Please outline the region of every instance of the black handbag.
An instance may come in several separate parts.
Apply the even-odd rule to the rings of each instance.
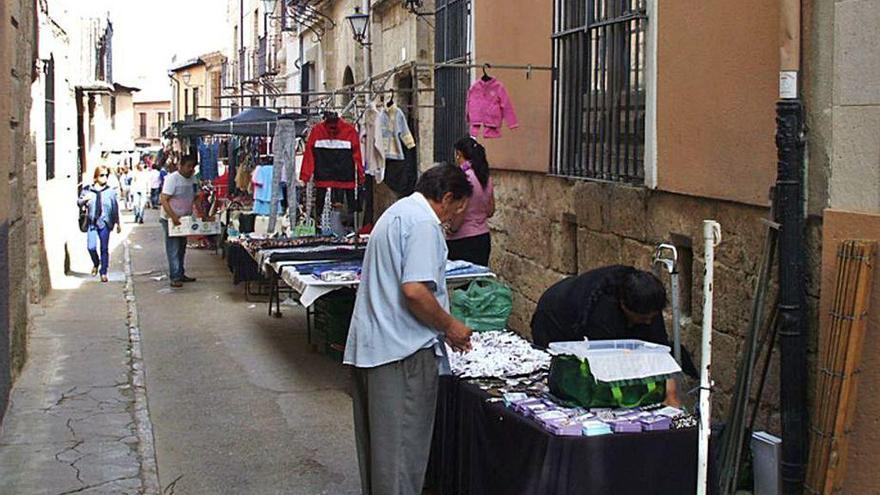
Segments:
[[[88,231],[90,222],[89,219],[89,206],[87,202],[79,207],[79,216],[78,220],[79,226],[80,231],[84,233]]]

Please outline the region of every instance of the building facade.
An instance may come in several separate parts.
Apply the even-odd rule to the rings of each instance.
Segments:
[[[160,146],[162,141],[162,132],[173,122],[171,118],[171,104],[170,100],[153,101],[142,101],[135,99],[133,106],[133,114],[134,118],[133,127],[133,138],[136,147],[151,147]]]
[[[176,64],[169,71],[171,95],[172,118],[173,122],[203,118],[217,120],[221,118],[220,97],[222,90],[222,72],[226,57],[219,52],[212,52],[203,56]]]

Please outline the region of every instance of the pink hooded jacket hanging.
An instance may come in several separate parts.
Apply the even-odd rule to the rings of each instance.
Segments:
[[[508,128],[515,129],[518,125],[518,120],[507,90],[501,82],[494,78],[487,80],[479,79],[469,88],[466,108],[468,124],[470,125],[470,134],[475,137],[480,137],[481,127],[485,129],[483,137],[488,138],[501,138],[501,128],[502,122],[506,122]]]

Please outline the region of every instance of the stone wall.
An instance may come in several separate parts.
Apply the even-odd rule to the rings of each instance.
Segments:
[[[682,341],[698,363],[700,358],[703,264],[702,220],[717,219],[723,230],[723,243],[716,249],[714,316],[714,376],[717,386],[715,398],[717,418],[724,414],[735,382],[736,362],[749,321],[752,296],[757,279],[766,228],[760,220],[769,216],[769,209],[728,202],[687,196],[607,183],[568,180],[530,173],[493,171],[497,210],[491,222],[493,247],[491,266],[514,290],[514,309],[509,325],[515,331],[529,336],[531,315],[539,298],[547,287],[567,276],[610,264],[628,264],[649,270],[654,249],[660,242],[671,242],[681,248],[682,255],[692,254],[692,268],[681,274],[683,309]],[[813,221],[808,232],[808,283],[811,341],[810,353],[814,355],[819,288],[820,232],[818,221]],[[778,395],[778,370],[774,360],[764,397],[764,407],[758,425],[778,432],[778,418],[775,399]],[[668,275],[660,275],[668,287]]]
[[[40,236],[29,232],[33,225],[27,200],[35,197],[36,178],[33,172],[35,159],[34,147],[29,131],[30,94],[34,65],[36,19],[33,2],[26,0],[11,0],[0,5],[0,22],[6,23],[0,41],[0,72],[2,79],[2,126],[9,126],[0,139],[0,203],[0,220],[2,224],[3,258],[0,263],[0,315],[5,321],[0,322],[0,385],[0,415],[5,411],[9,388],[23,366],[26,356],[28,322],[29,264],[29,240]]]

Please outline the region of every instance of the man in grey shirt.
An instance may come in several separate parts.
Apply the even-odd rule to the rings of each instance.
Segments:
[[[363,494],[368,495],[417,495],[422,492],[432,436],[439,380],[439,360],[445,360],[444,341],[457,351],[469,351],[471,330],[449,314],[449,301],[445,279],[447,250],[442,226],[464,211],[473,189],[460,167],[441,165],[424,172],[416,187],[416,192],[392,205],[377,222],[368,244],[345,352],[344,363],[353,366],[354,386],[353,394],[354,420]]]

